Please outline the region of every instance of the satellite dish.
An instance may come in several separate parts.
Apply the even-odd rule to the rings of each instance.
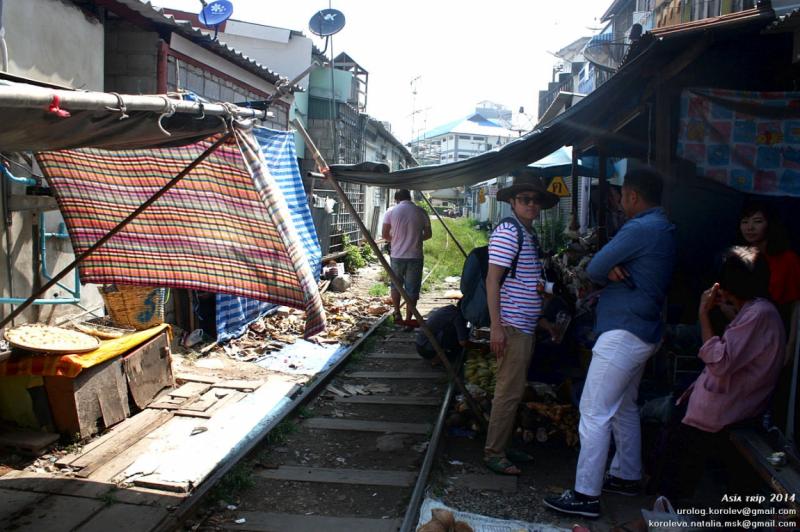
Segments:
[[[205,4],[198,17],[201,23],[209,27],[216,27],[230,18],[233,13],[233,5],[231,1],[227,0],[216,0]]]
[[[310,31],[317,36],[324,37],[332,35],[339,32],[345,26],[345,16],[341,11],[334,9],[324,9],[319,11],[310,19],[309,26]]]
[[[602,70],[610,72],[614,72],[618,67],[621,61],[624,49],[620,50],[618,43],[614,42],[614,35],[610,33],[602,33],[591,38],[584,49],[584,57],[591,63]]]

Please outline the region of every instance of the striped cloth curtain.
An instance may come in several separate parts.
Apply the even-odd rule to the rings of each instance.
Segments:
[[[168,192],[82,263],[80,271],[82,283],[114,283],[189,289],[228,294],[306,310],[306,337],[325,328],[325,316],[313,271],[305,254],[287,203],[274,177],[270,175],[251,127],[237,124],[234,139],[219,148]],[[85,251],[182,170],[216,140],[216,136],[194,144],[179,147],[121,150],[80,149],[37,153],[37,159],[53,189],[68,228],[75,253]]]
[[[255,127],[254,134],[269,172],[275,180],[285,198],[305,255],[308,259],[315,280],[319,279],[321,263],[321,251],[312,217],[308,204],[297,159],[294,136],[292,132]],[[216,320],[217,342],[224,342],[240,336],[246,332],[248,325],[273,309],[275,305],[257,300],[225,294],[216,294]]]

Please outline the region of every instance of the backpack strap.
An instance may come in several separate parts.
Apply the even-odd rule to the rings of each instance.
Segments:
[[[515,278],[516,276],[517,265],[524,243],[524,229],[516,218],[512,217],[506,217],[500,221],[498,225],[506,222],[511,224],[515,227],[517,234],[517,250],[509,268],[503,274],[500,285],[502,285],[507,277]],[[534,241],[536,244],[536,239],[534,235]]]

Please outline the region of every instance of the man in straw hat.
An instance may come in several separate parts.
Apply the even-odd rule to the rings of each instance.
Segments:
[[[489,267],[486,280],[487,301],[491,322],[491,348],[497,358],[497,378],[484,453],[485,464],[493,471],[500,474],[516,475],[521,472],[513,462],[531,461],[531,457],[523,452],[508,448],[512,434],[518,406],[524,392],[528,367],[532,355],[535,331],[542,308],[543,271],[538,240],[532,226],[541,209],[551,208],[558,203],[558,197],[547,190],[539,178],[523,173],[514,178],[513,185],[498,191],[496,200],[509,202],[514,216],[503,220],[492,233],[489,244]]]
[[[575,488],[566,490],[561,496],[544,498],[544,503],[551,508],[564,513],[596,517],[600,515],[599,497],[602,491],[632,496],[638,493],[642,472],[640,418],[636,401],[640,381],[646,364],[661,338],[663,329],[661,315],[674,264],[676,251],[675,228],[661,207],[662,179],[653,169],[639,168],[628,172],[624,179],[621,202],[627,221],[612,240],[597,253],[587,267],[587,274],[594,283],[603,286],[596,312],[597,316],[595,331],[599,336],[593,348],[593,355],[581,396],[579,429],[581,448],[577,467]],[[612,434],[616,449],[608,474],[604,479],[607,458]]]

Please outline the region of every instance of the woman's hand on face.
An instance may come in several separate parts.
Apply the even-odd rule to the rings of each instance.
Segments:
[[[711,309],[718,305],[719,301],[719,284],[715,283],[712,287],[705,291],[703,293],[701,297],[698,312],[701,317],[706,316]]]

